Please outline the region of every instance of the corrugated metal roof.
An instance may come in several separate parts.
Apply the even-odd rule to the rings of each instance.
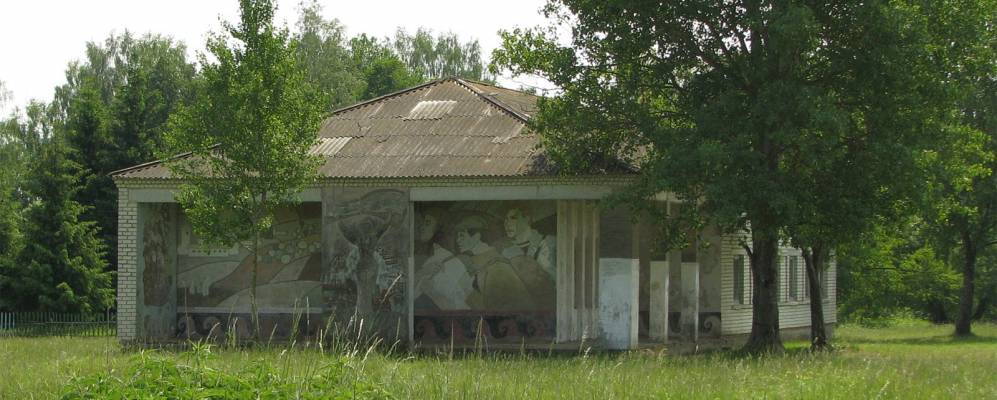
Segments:
[[[336,111],[322,123],[319,134],[320,141],[309,153],[325,156],[327,161],[320,168],[321,176],[358,178],[369,177],[464,177],[487,176],[529,176],[554,174],[543,155],[538,152],[538,138],[524,131],[526,119],[535,111],[537,96],[486,84],[453,78],[446,78],[381,97]],[[116,172],[114,176],[120,179],[165,179],[170,177],[169,171],[159,163],[151,163]]]

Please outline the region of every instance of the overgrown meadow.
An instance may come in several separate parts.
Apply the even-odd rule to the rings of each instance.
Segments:
[[[837,352],[812,355],[801,341],[789,343],[786,355],[749,358],[730,351],[687,356],[673,356],[651,351],[605,354],[585,351],[574,354],[520,353],[383,353],[370,348],[343,346],[333,349],[304,345],[251,349],[195,344],[185,351],[123,349],[113,338],[45,338],[0,340],[0,399],[62,398],[71,399],[98,398],[486,398],[786,398],[997,398],[997,324],[984,324],[973,327],[978,336],[968,339],[953,339],[950,325],[935,325],[918,321],[903,321],[887,328],[840,327],[836,336]]]

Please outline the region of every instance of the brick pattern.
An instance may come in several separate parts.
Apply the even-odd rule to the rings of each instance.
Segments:
[[[135,341],[137,333],[137,272],[138,250],[137,246],[138,212],[138,204],[129,200],[129,189],[125,187],[119,187],[118,240],[117,306],[117,330],[119,341]]]

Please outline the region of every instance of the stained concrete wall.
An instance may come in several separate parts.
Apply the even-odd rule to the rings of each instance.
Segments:
[[[321,324],[322,301],[321,286],[322,267],[320,246],[321,203],[311,202],[294,207],[276,210],[271,230],[262,235],[258,250],[256,299],[261,331],[264,336],[284,339],[293,334],[313,335]],[[178,338],[200,338],[208,335],[221,336],[230,332],[240,336],[248,336],[252,333],[250,297],[254,260],[249,243],[226,246],[209,246],[193,232],[193,227],[183,214],[179,212],[174,249],[177,256],[176,286],[175,293],[177,332]],[[296,332],[291,332],[295,315],[303,315]]]
[[[177,231],[177,208],[175,204],[163,203],[145,203],[138,206],[141,217],[141,229],[138,233],[142,247],[141,256],[138,260],[138,331],[142,340],[155,341],[172,338],[176,330],[176,289],[177,249],[176,245]]]
[[[410,337],[409,279],[412,267],[412,216],[408,189],[401,188],[329,187],[322,191],[323,210],[322,215],[322,264],[327,272],[322,279],[322,296],[327,313],[342,326],[360,330],[359,320],[364,322],[363,332],[375,334],[389,341],[407,341]]]

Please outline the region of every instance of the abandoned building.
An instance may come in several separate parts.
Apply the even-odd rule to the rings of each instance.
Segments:
[[[357,314],[396,340],[414,345],[465,344],[483,340],[487,345],[576,346],[583,341],[608,349],[625,349],[672,340],[737,342],[750,333],[752,287],[747,255],[740,245],[743,235],[722,235],[714,228],[699,234],[702,244],[656,256],[653,228],[633,221],[628,210],[597,208],[597,200],[626,185],[635,173],[628,171],[565,177],[547,167],[536,136],[524,127],[537,105],[535,95],[450,77],[337,110],[322,123],[314,153],[324,158],[319,181],[301,193],[301,204],[279,212],[260,249],[257,292],[261,329],[265,336],[288,337],[297,318],[299,334],[314,335],[331,320]],[[119,190],[118,337],[123,342],[161,342],[249,332],[252,255],[240,246],[225,248],[202,246],[173,196],[178,184],[164,164],[155,161],[115,172],[113,176]],[[821,299],[809,299],[801,253],[789,246],[781,248],[779,268],[780,325],[788,337],[808,334],[810,301],[822,301],[828,325],[835,326],[835,265],[822,276],[826,290]],[[664,193],[653,200],[668,208],[674,199]]]

